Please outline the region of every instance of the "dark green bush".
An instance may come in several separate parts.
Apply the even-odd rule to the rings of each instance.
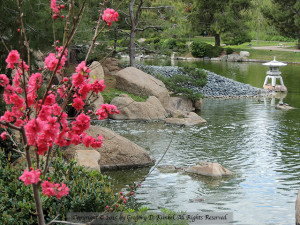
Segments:
[[[204,57],[208,57],[212,58],[213,57],[218,57],[223,50],[224,49],[219,46],[213,46],[204,42],[198,42],[196,41],[191,44],[191,54],[195,57],[201,58]]]
[[[236,33],[238,34],[232,33],[225,33],[222,35],[222,39],[225,44],[228,45],[237,45],[242,44],[247,42],[251,42],[251,37],[248,33],[242,32],[240,33]]]
[[[65,163],[61,157],[57,157],[52,164],[52,175],[47,174],[46,178],[49,176],[57,183],[64,182],[70,189],[69,195],[64,197],[59,200],[54,197],[41,196],[43,204],[45,219],[48,222],[55,218],[59,214],[58,220],[59,219],[65,220],[67,212],[102,212],[108,204],[110,207],[117,199],[112,190],[110,185],[109,178],[96,171],[87,172],[83,167],[79,166],[73,161],[68,164]],[[0,224],[9,224],[13,225],[18,224],[37,224],[35,212],[35,207],[31,185],[25,187],[24,183],[19,180],[20,175],[23,173],[24,165],[17,165],[13,166],[8,159],[4,152],[0,150],[0,210],[1,214],[0,219]],[[123,210],[124,206],[120,206],[116,209]]]
[[[177,74],[170,78],[160,75],[157,76],[157,78],[163,81],[163,82],[170,91],[174,92],[174,94],[186,97],[192,100],[197,100],[203,97],[201,93],[195,93],[191,88],[191,86],[198,87],[204,87],[207,81],[207,74],[205,71],[189,67],[185,67],[181,69],[184,73],[184,75],[181,75]]]
[[[235,51],[231,48],[229,47],[224,50],[226,50],[226,54],[229,55],[233,53]]]

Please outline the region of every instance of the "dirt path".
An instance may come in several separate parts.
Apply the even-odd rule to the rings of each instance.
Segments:
[[[300,52],[300,49],[288,49],[284,48],[281,46],[263,46],[261,47],[252,47],[252,49],[263,50],[268,50],[273,51],[271,50],[278,51],[283,51],[296,52]]]

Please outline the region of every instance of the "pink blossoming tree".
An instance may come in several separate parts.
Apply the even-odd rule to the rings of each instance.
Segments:
[[[11,82],[5,74],[0,74],[0,84],[4,89],[3,98],[7,106],[7,110],[0,118],[0,126],[5,129],[9,128],[20,133],[24,148],[16,150],[20,153],[25,155],[28,167],[19,178],[26,185],[32,185],[33,193],[36,206],[38,221],[39,225],[44,225],[45,223],[40,195],[40,190],[42,190],[42,194],[49,197],[54,196],[59,199],[68,194],[71,188],[62,183],[56,183],[49,178],[45,179],[48,172],[50,161],[58,148],[73,145],[83,144],[88,147],[101,148],[103,136],[100,134],[96,137],[88,136],[86,132],[90,125],[92,115],[97,116],[101,120],[107,118],[109,114],[120,113],[114,105],[104,104],[93,112],[85,113],[84,107],[90,96],[96,93],[102,92],[105,88],[104,81],[96,79],[92,84],[90,81],[89,74],[91,70],[86,63],[92,48],[99,33],[100,21],[97,25],[93,41],[85,60],[80,63],[76,68],[75,73],[70,77],[64,76],[63,71],[67,58],[67,47],[73,36],[80,21],[86,0],[83,1],[76,16],[73,15],[73,0],[68,5],[69,10],[65,19],[63,9],[68,6],[58,4],[56,0],[50,0],[50,7],[53,12],[52,19],[58,19],[65,20],[66,27],[62,46],[59,46],[59,41],[54,42],[54,51],[50,53],[46,56],[44,61],[45,67],[40,71],[33,73],[31,72],[29,52],[29,46],[23,24],[21,8],[21,0],[18,0],[19,16],[19,21],[20,27],[16,33],[20,35],[20,50],[11,50],[8,55],[6,61],[8,69],[14,70],[13,77]],[[103,19],[107,26],[111,26],[112,22],[118,20],[118,13],[111,9],[106,9],[103,13],[99,15],[99,20]],[[68,122],[65,110],[68,103],[71,103],[77,112],[74,121]],[[24,62],[23,42],[27,48],[28,62]],[[55,76],[61,76],[61,83],[57,85],[52,84]],[[46,156],[46,162],[42,169],[40,162],[40,156]],[[43,85],[46,87],[43,96],[39,99],[38,94]],[[3,140],[7,139],[7,131],[0,133]],[[50,82],[45,83],[46,79]]]

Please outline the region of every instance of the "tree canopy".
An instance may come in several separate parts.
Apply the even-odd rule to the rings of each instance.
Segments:
[[[272,4],[267,8],[263,8],[262,10],[265,17],[268,18],[269,22],[280,32],[280,34],[284,36],[293,38],[298,39],[298,49],[300,46],[300,1],[298,0],[272,0]]]

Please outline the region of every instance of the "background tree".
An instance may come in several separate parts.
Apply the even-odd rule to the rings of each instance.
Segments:
[[[193,23],[193,28],[198,31],[203,32],[211,33],[215,38],[215,46],[220,46],[220,35],[227,32],[235,33],[232,38],[236,38],[236,35],[246,34],[248,31],[246,28],[245,21],[246,11],[251,7],[251,1],[245,0],[226,0],[222,1],[214,0],[201,0],[203,1],[194,0],[192,7],[192,15],[190,18]]]
[[[264,15],[269,21],[280,33],[282,36],[298,39],[298,48],[300,48],[300,1],[298,0],[272,0],[272,4],[267,8],[262,9]]]

